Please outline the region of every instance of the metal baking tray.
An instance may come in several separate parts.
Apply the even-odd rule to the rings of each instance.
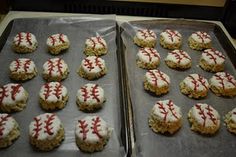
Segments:
[[[230,157],[235,156],[236,152],[236,136],[228,132],[223,123],[223,117],[227,112],[236,107],[236,98],[228,98],[218,97],[210,91],[209,92],[206,98],[199,100],[193,100],[182,94],[179,89],[179,84],[188,74],[195,73],[201,74],[208,79],[214,74],[202,70],[198,65],[201,52],[190,49],[187,43],[188,37],[195,31],[205,31],[209,33],[213,40],[213,47],[221,51],[227,56],[226,59],[225,70],[235,76],[236,76],[236,72],[235,68],[236,62],[236,51],[235,49],[223,31],[219,26],[213,23],[195,21],[179,19],[164,19],[162,20],[158,20],[136,21],[123,23],[121,26],[121,39],[122,37],[121,47],[123,50],[123,58],[125,61],[127,85],[127,94],[129,95],[128,104],[130,120],[131,125],[130,125],[132,149],[132,154],[141,157],[151,157],[155,156],[166,157],[220,157]],[[162,48],[159,43],[155,47],[160,54],[161,58],[161,63],[158,68],[170,76],[171,81],[169,94],[158,96],[152,95],[144,90],[143,85],[144,77],[146,70],[137,67],[136,62],[136,55],[138,51],[138,47],[133,42],[136,30],[144,28],[152,29],[157,34],[158,38],[161,32],[166,28],[178,30],[183,35],[183,42],[182,49],[188,52],[192,59],[192,67],[185,71],[179,71],[169,68],[164,62],[164,58],[166,57],[169,50]],[[155,134],[148,126],[148,117],[150,112],[156,101],[169,99],[173,100],[175,104],[181,107],[183,115],[183,126],[176,134],[172,135]],[[187,114],[190,108],[198,102],[204,102],[210,104],[218,111],[221,116],[221,126],[219,132],[213,136],[204,136],[190,130],[190,126],[187,118]]]
[[[104,150],[100,152],[93,153],[92,155],[98,157],[104,156],[105,157],[111,156],[120,157],[126,156],[128,148],[128,136],[126,128],[127,124],[126,119],[125,109],[123,101],[124,98],[123,89],[121,68],[119,68],[121,64],[119,48],[117,48],[119,36],[118,27],[113,15],[103,16],[84,16],[48,18],[30,18],[16,19],[10,22],[0,39],[1,52],[0,55],[0,69],[1,73],[0,78],[0,86],[13,81],[9,79],[9,74],[8,67],[11,61],[20,57],[27,57],[32,59],[35,63],[38,70],[38,75],[32,80],[25,82],[21,82],[23,86],[29,93],[29,99],[26,108],[20,112],[11,114],[19,123],[21,134],[20,138],[11,146],[9,148],[0,150],[1,157],[16,156],[22,157],[35,156],[55,156],[59,157],[70,156],[89,156],[92,154],[87,154],[80,151],[76,145],[74,132],[76,121],[83,116],[96,114],[102,117],[110,126],[114,128],[112,135]],[[41,87],[45,82],[42,77],[42,67],[44,62],[50,58],[57,57],[51,55],[47,52],[46,41],[47,37],[55,33],[63,33],[67,35],[71,43],[71,45],[67,52],[57,56],[65,60],[69,67],[70,72],[67,79],[62,82],[67,88],[69,93],[69,100],[65,108],[61,110],[55,111],[61,120],[65,128],[65,139],[61,145],[61,146],[50,152],[40,152],[33,149],[29,143],[28,128],[30,123],[36,115],[46,112],[40,108],[38,101],[38,94]],[[85,39],[92,36],[96,36],[98,35],[102,36],[106,41],[108,45],[108,54],[101,57],[106,61],[108,69],[107,75],[95,81],[89,81],[80,77],[76,72],[81,63],[82,59],[86,57],[83,53]],[[76,104],[76,94],[78,89],[83,85],[89,82],[97,83],[104,88],[106,99],[107,99],[103,108],[96,112],[92,113],[85,113],[80,111]],[[28,54],[15,54],[11,48],[13,37],[19,32],[30,32],[34,34],[38,40],[39,46],[35,52]]]

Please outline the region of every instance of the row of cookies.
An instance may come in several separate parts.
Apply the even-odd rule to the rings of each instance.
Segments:
[[[165,100],[161,101],[157,101],[151,110],[148,120],[149,125],[152,130],[157,133],[165,133],[167,132],[171,134],[175,133],[177,131],[181,128],[182,124],[182,118],[183,120],[181,109],[177,105],[176,106],[172,100]],[[204,103],[197,103],[189,110],[188,115],[188,119],[191,125],[191,130],[198,132],[202,134],[206,134],[210,135],[214,134],[219,130],[220,126],[220,116],[217,110],[214,109],[211,105]],[[236,134],[236,108],[234,108],[234,109],[226,114],[224,120],[227,127],[228,131],[233,133]]]
[[[167,29],[160,33],[160,44],[163,48],[170,49],[180,49],[180,48],[182,44],[182,35],[176,30]],[[197,32],[192,33],[188,39],[188,43],[190,47],[191,48],[195,50],[202,50],[207,49],[212,47],[212,40],[210,35],[205,32],[201,31],[197,31]],[[141,47],[155,47],[155,46],[157,42],[157,36],[153,30],[147,29],[139,29],[134,37],[134,43]]]
[[[29,126],[29,137],[31,145],[37,149],[43,151],[50,151],[57,147],[61,144],[65,137],[65,130],[63,125],[61,121],[57,115],[53,113],[46,113],[36,116],[32,121]],[[77,120],[75,127],[75,133],[74,131],[77,146],[79,147],[81,151],[88,152],[101,151],[106,144],[112,133],[112,128],[108,126],[108,125],[101,117],[93,115],[95,116],[87,116],[81,119]],[[20,127],[16,120],[10,115],[3,112],[0,116],[0,148],[4,148],[8,147],[13,144],[13,142],[19,138],[20,134]]]

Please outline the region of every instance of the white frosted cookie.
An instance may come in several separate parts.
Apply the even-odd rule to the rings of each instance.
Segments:
[[[143,48],[140,48],[137,54],[137,58],[136,61],[137,65],[141,68],[148,69],[153,69],[157,68],[157,67],[160,63],[160,56],[156,49],[147,47]]]
[[[210,84],[210,88],[212,92],[216,94],[218,96],[234,97],[236,94],[236,81],[234,77],[230,74],[226,72],[217,72],[217,73],[213,75],[211,79],[209,80]]]
[[[209,85],[208,81],[202,76],[198,74],[189,74],[180,84],[180,88],[181,92],[191,98],[199,99],[200,98],[206,97],[208,93]]]
[[[138,30],[136,33],[135,37],[134,38],[134,43],[141,47],[155,47],[157,41],[157,37],[154,31],[147,29],[141,29],[143,30]]]
[[[199,64],[201,68],[207,71],[213,72],[217,72],[225,70],[224,69],[225,56],[219,51],[213,48],[209,49],[204,50],[201,56]]]
[[[30,143],[35,147],[40,150],[45,151],[49,151],[59,146],[64,139],[64,129],[62,124],[59,118],[53,113],[44,113],[34,117],[34,120],[30,123],[29,128]]]
[[[175,133],[178,129],[179,130],[182,125],[182,114],[180,108],[174,104],[172,100],[164,100],[162,101],[157,101],[153,108],[152,109],[149,118],[149,125],[154,132],[158,133],[158,132],[162,133],[166,133],[167,132],[171,134]]]
[[[179,49],[181,47],[182,41],[182,36],[177,30],[173,30],[167,29],[161,33],[160,36],[160,45],[164,48],[173,50],[171,49]]]
[[[38,45],[38,43],[35,36],[31,33],[27,32],[28,33],[22,32],[19,33],[14,37],[13,42],[13,46],[12,46],[14,51],[18,53],[29,53],[35,51]]]
[[[82,60],[81,65],[78,71],[78,73],[80,76],[89,80],[93,80],[99,78],[103,76],[107,73],[107,69],[105,64],[105,60],[102,59],[102,58],[94,56],[90,56],[86,57],[86,58]]]
[[[85,152],[89,152],[91,153],[97,151],[102,151],[107,143],[110,137],[112,132],[112,127],[111,129],[108,125],[101,117],[97,116],[87,116],[82,119],[78,120],[75,130],[76,143],[80,150]]]
[[[51,82],[44,84],[41,88],[39,94],[39,100],[40,104],[43,109],[48,110],[60,109],[64,108],[68,100],[68,92],[66,87],[64,86],[59,82]]]
[[[165,57],[165,62],[169,68],[184,70],[190,68],[192,63],[192,59],[191,58],[188,54],[188,53],[182,50],[175,50],[168,52],[168,54],[166,58]]]
[[[192,33],[188,40],[190,48],[191,48],[195,50],[200,50],[207,49],[211,48],[212,44],[211,36],[205,32],[201,31],[197,31],[197,32]]]
[[[70,42],[67,36],[67,35],[61,33],[59,34],[54,34],[48,37],[46,43],[48,47],[48,49],[51,54],[55,54],[55,55],[60,53],[64,51],[69,48],[70,44]]]
[[[156,70],[148,70],[145,75],[144,85],[144,89],[148,91],[150,91],[156,94],[156,95],[160,95],[168,93],[169,90],[170,80],[169,76],[163,72],[158,69],[154,69]]]
[[[10,73],[10,78],[14,80],[20,81],[24,81],[29,80],[36,76],[37,74],[37,70],[35,64],[31,59],[25,58],[19,58],[11,62],[9,67]]]
[[[60,58],[52,58],[50,59],[44,63],[43,68],[43,78],[48,81],[60,81],[64,79],[68,76],[69,72],[68,66],[64,60]]]
[[[91,37],[87,39],[86,38],[85,44],[85,48],[84,53],[88,56],[99,56],[103,55],[107,53],[107,49],[108,49],[106,41],[100,36],[96,36],[98,37]]]
[[[96,84],[88,83],[81,87],[77,92],[77,105],[78,105],[80,110],[84,111],[92,111],[94,110],[102,107],[105,100],[104,92],[103,88]]]
[[[0,114],[0,149],[3,148],[5,148],[13,144],[13,143],[20,135],[19,125],[18,124],[13,117],[8,114],[4,113]]]
[[[188,115],[189,122],[191,123],[191,130],[198,132],[202,134],[214,134],[219,130],[220,126],[220,116],[218,112],[211,106],[205,103],[198,103],[192,107],[189,112]]]
[[[229,132],[236,134],[236,108],[234,108],[234,109],[227,113],[225,116],[224,120],[226,125]]]
[[[0,88],[0,110],[1,112],[5,112],[9,113],[11,112],[22,111],[26,106],[27,101],[28,97],[28,93],[27,92],[23,87],[22,85],[15,83],[10,83],[5,85],[1,87]]]

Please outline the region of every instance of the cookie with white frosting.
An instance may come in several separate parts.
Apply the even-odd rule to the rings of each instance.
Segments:
[[[100,56],[106,54],[107,54],[108,49],[106,41],[100,36],[96,36],[98,37],[91,37],[87,39],[86,38],[85,45],[85,49],[84,51],[85,55],[90,56]]]
[[[68,77],[69,71],[68,66],[64,60],[60,58],[52,58],[50,59],[44,63],[43,68],[43,78],[48,81],[59,81],[63,80]]]
[[[150,114],[148,122],[149,122],[149,125],[154,132],[159,133],[164,133],[168,132],[168,133],[172,134],[179,130],[181,128],[182,124],[182,114],[180,108],[176,105],[174,104],[172,100],[165,100],[161,101],[157,101],[156,103],[153,107]]]
[[[220,116],[218,112],[211,106],[205,103],[197,103],[197,104],[193,106],[190,110],[188,114],[188,118],[191,125],[191,130],[198,132],[202,134],[207,134],[211,135],[216,133],[219,130],[220,126]]]
[[[224,121],[227,127],[227,130],[232,133],[236,134],[236,108],[234,108],[234,109],[228,112],[225,116]]]
[[[10,73],[10,78],[14,80],[20,81],[24,81],[29,80],[33,78],[37,75],[37,69],[35,64],[31,59],[27,58],[19,58],[11,62],[9,67]]]
[[[165,59],[165,63],[166,63],[168,67],[179,70],[184,70],[190,68],[192,64],[192,60],[188,53],[182,50],[174,50],[169,52],[168,53],[168,54],[166,58]]]
[[[92,80],[97,79],[103,76],[107,73],[107,70],[105,62],[106,61],[101,58],[96,56],[89,56],[82,60],[79,70],[78,68],[78,73],[80,76],[89,80]]]
[[[236,81],[234,76],[226,72],[218,72],[211,77],[209,81],[210,83],[210,87],[211,91],[217,95],[218,96],[234,97],[236,94]]]
[[[173,30],[167,29],[161,33],[160,36],[160,45],[164,48],[173,50],[174,49],[179,49],[181,47],[182,41],[182,36],[177,30]]]
[[[157,41],[157,37],[154,31],[153,31],[149,29],[141,29],[137,31],[135,36],[134,39],[134,43],[141,47],[153,47],[151,48],[155,47]]]
[[[76,143],[78,147],[79,147],[81,151],[88,152],[93,153],[91,152],[101,151],[103,150],[108,141],[110,137],[112,132],[112,127],[111,129],[108,125],[101,117],[97,116],[87,116],[77,121],[75,131]]]
[[[25,90],[21,84],[14,83],[10,83],[5,85],[1,87],[0,88],[0,111],[3,112],[8,112],[6,113],[21,111],[26,107],[26,105],[28,98],[28,94],[26,90]]]
[[[156,95],[160,95],[168,93],[169,90],[170,80],[169,76],[163,72],[158,69],[154,69],[156,70],[148,70],[145,75],[144,85],[144,89],[151,92],[155,93]]]
[[[32,145],[36,148],[42,151],[49,151],[59,146],[64,139],[64,129],[62,124],[59,118],[53,113],[44,113],[34,117],[34,120],[30,123],[29,128],[29,136],[31,145]]]
[[[201,56],[199,64],[201,68],[207,71],[212,72],[219,72],[224,70],[225,56],[219,51],[213,48],[209,49],[204,50]]]
[[[102,107],[105,101],[104,91],[102,87],[101,87],[97,84],[88,83],[81,87],[77,92],[77,101],[76,101],[78,106],[80,110],[85,111],[93,111],[97,109]]]
[[[180,88],[181,92],[191,98],[199,99],[202,98],[206,97],[208,93],[209,88],[209,84],[207,80],[202,76],[198,74],[189,74],[180,84]]]
[[[45,83],[41,88],[39,94],[39,100],[40,104],[43,109],[48,110],[60,109],[64,108],[68,100],[68,92],[66,87],[64,86],[59,82],[47,82],[49,83]]]
[[[65,51],[65,50],[69,48],[70,44],[70,42],[67,36],[67,35],[61,33],[59,34],[54,34],[48,37],[46,43],[48,47],[49,52],[52,54],[56,55],[60,53]]]
[[[20,132],[18,123],[16,121],[11,115],[4,113],[0,114],[0,149],[8,147],[13,144],[14,141],[20,136]]]
[[[192,48],[194,50],[201,50],[208,49],[212,47],[212,41],[211,36],[207,33],[202,31],[199,31],[192,33],[188,40],[188,43],[191,49]]]
[[[139,67],[145,69],[153,69],[157,68],[160,63],[160,55],[157,51],[157,50],[153,48],[146,47],[144,48],[140,48],[137,54],[136,61],[136,62],[138,66]]]

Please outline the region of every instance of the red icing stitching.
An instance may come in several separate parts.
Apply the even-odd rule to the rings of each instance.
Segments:
[[[96,43],[93,39],[94,38],[89,38],[89,39],[93,44],[92,50],[93,49],[95,49]]]
[[[41,118],[34,117],[35,122],[34,126],[36,127],[32,130],[36,132],[35,133],[33,137],[36,138],[38,138],[39,134],[39,132],[43,129],[41,128],[42,124],[40,121],[41,121]]]
[[[51,87],[50,85],[49,87],[49,83],[46,83],[44,86],[44,87],[46,90],[45,89],[43,95],[45,96],[45,100],[49,97],[51,92],[52,92]]]
[[[214,115],[213,113],[213,109],[209,106],[211,105],[207,105],[207,107],[205,109],[207,110],[207,114],[212,122],[216,125],[217,124],[217,120]]]
[[[199,86],[200,86],[199,83],[200,81],[201,85],[202,85],[206,88],[204,89],[208,89],[208,87],[206,85],[206,81],[205,80],[201,75],[197,74],[198,78],[196,79],[192,76],[191,75],[187,76],[193,80],[191,81],[194,85],[194,90],[196,91]]]
[[[26,41],[31,45],[32,45],[31,38],[31,34],[27,32],[26,35]]]
[[[167,103],[168,108],[171,112],[173,116],[177,119],[178,119],[177,113],[175,111],[173,102],[170,100],[169,99],[168,105]]]
[[[14,86],[15,85],[11,86],[12,91],[11,92],[11,96],[12,100],[15,100],[16,94],[20,92],[20,89],[21,85],[19,84],[16,85]]]
[[[49,75],[52,75],[53,70],[54,72],[54,67],[55,67],[51,59],[49,59],[48,62],[48,67]]]
[[[100,60],[100,58],[96,57],[95,60],[95,65],[99,67],[101,70],[102,68],[102,64]]]
[[[0,92],[0,103],[1,105],[4,98],[10,96],[6,93],[8,92],[7,87],[8,86],[4,86],[0,88],[2,89]]]
[[[90,98],[87,88],[87,86],[83,87],[81,87],[82,96],[83,96],[85,103],[89,97]]]
[[[205,126],[207,116],[206,118],[206,116],[203,109],[202,110],[201,105],[197,104],[195,106],[197,107],[195,108],[199,110],[198,114],[200,115],[204,122],[203,121],[203,126]]]
[[[0,121],[0,138],[3,134],[4,129],[5,131],[5,126],[4,128],[5,123],[8,119],[10,116],[8,113],[5,117],[1,116],[3,117],[0,117],[1,118]]]
[[[60,74],[61,76],[63,74],[62,69],[63,68],[62,65],[62,59],[60,58],[56,61],[56,65],[58,69],[58,71]]]
[[[152,80],[153,83],[154,81],[154,85],[157,86],[157,81],[158,79],[153,71],[149,70],[148,72],[151,76]]]
[[[233,83],[233,78],[229,73],[225,72],[224,72],[226,80],[227,81],[236,87],[236,83],[234,81]],[[225,89],[224,80],[223,76],[222,78],[221,75],[215,74],[216,80],[219,80],[219,84],[221,84],[223,89]]]
[[[92,125],[94,125],[90,128],[93,129],[92,133],[96,134],[99,138],[103,138],[102,137],[99,133],[100,129],[99,131],[99,127],[102,125],[98,123],[101,122],[100,118],[98,117],[97,116],[95,120],[93,117],[92,121],[93,121]]]
[[[52,114],[48,115],[47,113],[46,117],[49,118],[43,122],[45,122],[44,133],[47,133],[49,135],[53,135],[52,128],[53,130],[53,126],[51,126],[53,123],[54,118],[55,120],[55,114]]]
[[[100,102],[100,99],[98,98],[99,94],[97,93],[99,93],[98,89],[98,85],[96,83],[96,85],[92,87],[92,92],[91,90],[92,93],[90,94],[94,97],[91,98],[96,99],[97,102]]]
[[[171,39],[172,43],[174,41],[174,37],[178,37],[179,42],[180,41],[180,37],[179,33],[172,30],[167,30],[165,31],[168,35],[169,39]]]
[[[27,60],[26,60],[24,64],[24,69],[26,73],[27,71],[28,70],[31,63],[31,60],[29,59]]]
[[[156,38],[154,33],[150,30],[146,29],[148,30],[139,30],[137,31],[141,33],[141,37],[142,35],[146,40],[146,38],[151,37],[155,39]]]
[[[55,86],[54,92],[56,93],[52,93],[59,99],[61,94],[62,94],[62,84],[61,83],[57,83]]]
[[[64,39],[63,38],[63,34],[60,34],[59,36],[59,40],[63,43],[65,43]]]
[[[210,39],[210,36],[205,32],[201,32],[203,31],[199,32],[192,33],[197,35],[199,39],[201,39],[204,44],[205,39]]]
[[[51,39],[51,42],[54,47],[56,40],[54,36],[50,36],[49,38]]]
[[[20,63],[19,59],[16,59],[15,62],[15,72],[19,70],[20,68]]]
[[[85,58],[84,61],[84,63],[85,61],[84,66],[88,68],[90,72],[93,68],[94,70],[93,64],[89,59]]]
[[[18,37],[17,42],[18,42],[17,45],[19,46],[22,41],[23,38],[21,34],[22,33],[18,33],[17,39]]]
[[[191,58],[186,55],[183,50],[179,50],[177,53],[176,51],[171,51],[171,52],[168,52],[174,55],[174,56],[178,61],[179,64],[182,61],[182,59],[186,58],[185,59],[191,60]],[[178,52],[180,52],[178,53]],[[181,56],[181,55],[183,55]]]
[[[214,56],[218,56],[220,58],[225,59],[225,56],[223,55],[218,51],[212,48],[213,49],[208,50],[210,51],[206,50],[202,53],[204,53],[208,56],[210,57],[208,58],[213,60],[215,64],[217,64],[217,60],[216,62],[217,58]],[[213,52],[213,54],[209,53],[212,52]]]
[[[142,54],[143,54],[149,58],[149,62],[153,61],[152,60],[152,58],[151,53],[155,58],[156,56],[159,60],[161,58],[159,56],[153,48],[147,48],[145,49],[146,48],[142,48],[140,49]],[[146,51],[146,49],[150,50],[148,51]]]
[[[88,125],[85,120],[78,120],[79,124],[80,124],[79,127],[81,128],[80,133],[84,134],[83,135],[83,140],[86,140],[87,136],[87,134],[89,131],[88,127],[87,129]]]
[[[169,83],[164,76],[164,72],[163,74],[158,68],[157,70],[156,68],[155,73],[151,70],[148,71],[151,76],[152,80],[155,84],[155,86],[157,86],[158,78],[156,75],[156,73],[159,74],[160,79],[168,84],[169,84]]]
[[[167,112],[163,104],[159,102],[157,102],[158,106],[158,107],[161,111],[160,114],[161,112],[164,116],[164,120],[165,122],[168,114],[168,110]]]

